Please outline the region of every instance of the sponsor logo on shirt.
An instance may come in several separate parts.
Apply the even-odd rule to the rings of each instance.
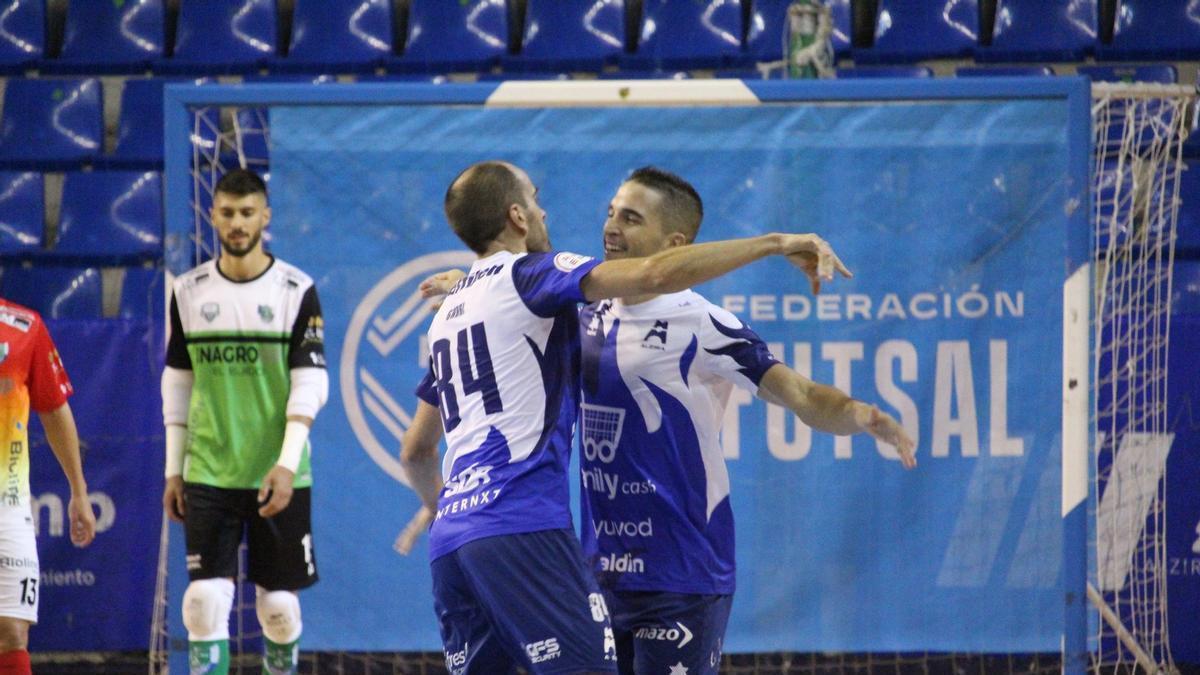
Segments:
[[[0,311],[0,323],[6,324],[23,332],[28,332],[32,324],[32,317],[21,313],[17,313],[9,309]]]
[[[593,521],[593,528],[597,537],[602,535],[628,537],[642,537],[649,538],[653,537],[653,526],[651,517],[641,521],[626,521],[606,520]]]
[[[569,272],[579,267],[594,258],[591,257],[567,252],[562,252],[555,255],[553,262],[556,268],[563,272]]]
[[[208,303],[204,303],[201,308],[201,315],[206,321],[211,323],[220,313],[220,308],[218,304],[213,302]]]
[[[645,563],[641,558],[635,557],[631,553],[626,553],[620,556],[611,553],[607,556],[601,557],[599,561],[602,572],[608,572],[640,574],[645,572]]]
[[[629,495],[655,494],[658,488],[651,480],[631,481],[622,481],[616,473],[606,472],[601,465],[581,469],[581,480],[583,488],[592,492],[604,495],[611,501],[616,500],[618,494]]]
[[[469,466],[462,471],[444,486],[444,497],[450,497],[463,493],[473,491],[491,482],[490,471],[494,468],[489,465],[481,466],[477,463]]]
[[[625,411],[619,408],[583,403],[581,407],[581,434],[584,458],[590,461],[598,460],[605,463],[610,463],[614,460],[616,449],[622,433]]]
[[[199,345],[197,349],[197,362],[202,363],[226,363],[253,364],[259,361],[259,349],[252,345],[227,345],[223,346],[213,345]]]
[[[312,344],[323,344],[323,318],[320,316],[314,316],[309,318],[307,327],[306,327],[303,339],[303,345]]]
[[[504,265],[494,265],[488,268],[482,269],[472,272],[457,282],[451,289],[447,295],[453,295],[469,287],[481,279],[492,276],[499,273],[504,269]]]
[[[535,664],[545,662],[557,658],[561,655],[561,648],[556,638],[552,637],[524,645],[524,649],[531,662]]]
[[[472,464],[446,483],[443,489],[441,505],[436,515],[436,519],[440,519],[444,516],[472,510],[478,507],[492,502],[497,498],[500,492],[500,488],[477,490],[491,483],[490,472],[494,467],[488,465],[480,466],[476,464]],[[463,493],[476,492],[470,496],[457,499],[450,499]]]
[[[21,558],[9,556],[0,556],[0,568],[13,569],[38,569],[39,565],[37,559],[25,558]]]

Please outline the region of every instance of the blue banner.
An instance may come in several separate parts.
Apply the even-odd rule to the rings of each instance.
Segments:
[[[906,474],[889,451],[868,438],[838,438],[810,431],[788,414],[740,392],[734,394],[723,435],[738,531],[738,591],[725,645],[728,651],[908,650],[1058,651],[1063,629],[1061,479],[1062,284],[1069,270],[1069,225],[1086,203],[1086,175],[1071,170],[1068,142],[1072,121],[1065,99],[1029,99],[683,108],[493,109],[460,106],[272,108],[272,250],[316,278],[324,309],[333,391],[313,430],[315,547],[322,581],[303,595],[306,650],[439,650],[425,549],[403,558],[391,550],[392,541],[419,505],[398,467],[399,438],[415,405],[411,391],[422,374],[428,316],[416,296],[416,283],[430,272],[471,261],[440,212],[445,187],[470,162],[495,158],[514,161],[538,184],[555,248],[599,256],[606,206],[623,177],[640,165],[655,164],[692,180],[706,201],[700,241],[745,236],[769,231],[816,232],[830,240],[855,275],[811,297],[804,279],[784,261],[765,261],[696,290],[748,321],[791,367],[888,409],[918,438],[918,469]]]
[[[31,427],[31,483],[41,572],[39,622],[31,631],[30,646],[37,651],[142,650],[148,647],[162,510],[163,434],[158,380],[161,372],[162,328],[148,320],[50,320],[46,322],[77,393],[69,401],[77,423],[86,478],[97,523],[97,537],[89,547],[80,549],[70,543],[67,510],[71,490],[34,414]]]

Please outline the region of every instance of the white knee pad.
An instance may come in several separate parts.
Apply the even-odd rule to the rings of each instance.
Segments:
[[[183,600],[183,621],[190,641],[210,641],[229,639],[229,618],[234,596],[234,585],[232,579],[222,578],[215,578],[192,581],[187,588]]]
[[[256,613],[265,637],[274,643],[284,645],[296,641],[300,636],[302,627],[299,597],[292,591],[268,591],[259,585],[256,595]]]

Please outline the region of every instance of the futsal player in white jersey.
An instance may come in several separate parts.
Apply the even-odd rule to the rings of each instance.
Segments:
[[[903,467],[914,467],[913,442],[894,418],[837,390],[812,381],[777,361],[760,337],[731,314],[689,289],[671,293],[626,295],[588,305],[580,313],[582,351],[581,480],[583,544],[612,614],[621,673],[716,674],[735,585],[734,530],[727,473],[718,433],[733,386],[746,388],[768,401],[786,407],[813,429],[841,435],[866,432],[895,447]],[[704,215],[701,198],[690,184],[671,173],[647,166],[634,172],[612,198],[604,228],[605,261],[652,255],[692,243]]]
[[[508,673],[520,666],[533,673],[613,673],[617,654],[607,609],[571,528],[567,469],[579,387],[579,303],[607,298],[676,292],[770,255],[784,255],[813,278],[831,280],[835,270],[850,276],[827,243],[814,235],[777,234],[669,249],[648,258],[600,262],[585,256],[552,250],[534,185],[521,169],[501,161],[474,164],[456,178],[445,195],[445,212],[453,230],[479,257],[466,276],[451,289],[429,328],[432,369],[417,391],[421,400],[402,449],[411,481],[435,516],[429,532],[434,595],[448,670],[454,673]],[[438,473],[436,447],[443,431],[449,447]]]

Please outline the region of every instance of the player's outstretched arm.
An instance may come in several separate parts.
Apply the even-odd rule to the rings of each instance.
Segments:
[[[75,421],[68,403],[64,403],[52,411],[39,413],[39,417],[45,429],[47,439],[70,485],[71,495],[68,507],[70,526],[70,537],[73,544],[80,547],[88,546],[93,540],[95,535],[95,518],[88,495],[87,486],[82,469],[79,441]]]
[[[783,364],[776,364],[765,373],[759,385],[759,396],[768,402],[788,408],[803,422],[814,429],[838,435],[847,435],[865,432],[882,441],[895,447],[904,468],[909,469],[916,467],[914,442],[894,418],[872,405],[853,399],[838,389],[812,381]]]
[[[670,248],[648,257],[603,262],[590,271],[580,285],[588,302],[609,298],[676,292],[718,277],[764,257],[782,255],[808,276],[814,292],[819,292],[821,282],[833,280],[835,271],[848,278],[852,276],[828,243],[815,234],[787,234],[776,233],[747,238],[704,243]]]

